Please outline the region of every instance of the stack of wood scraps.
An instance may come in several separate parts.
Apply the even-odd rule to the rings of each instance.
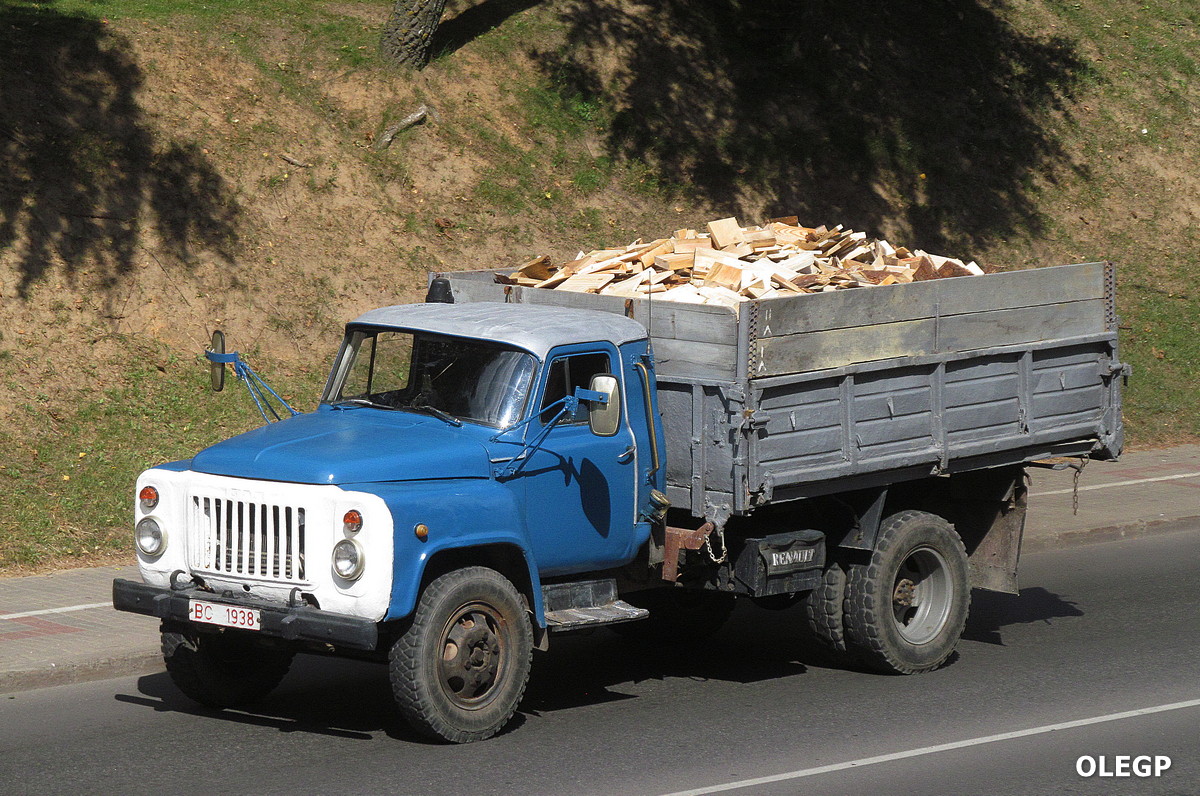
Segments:
[[[742,226],[732,217],[709,222],[704,230],[678,229],[668,238],[635,242],[621,248],[580,252],[573,261],[556,265],[544,254],[511,271],[496,273],[498,283],[626,297],[643,297],[652,293],[665,300],[735,306],[742,301],[855,288],[880,286],[986,273],[978,264],[897,246],[839,226],[801,227],[796,217],[773,219],[761,226]]]

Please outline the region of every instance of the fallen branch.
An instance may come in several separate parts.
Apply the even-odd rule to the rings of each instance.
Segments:
[[[422,122],[431,115],[431,110],[426,104],[421,104],[416,110],[395,124],[387,128],[375,142],[374,149],[378,151],[386,149],[397,135],[401,132]]]

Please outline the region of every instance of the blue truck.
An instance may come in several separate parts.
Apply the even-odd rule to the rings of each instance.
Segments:
[[[135,486],[135,540],[142,581],[115,580],[114,607],[160,618],[166,669],[183,694],[218,709],[250,702],[275,688],[299,651],[386,661],[398,709],[416,730],[434,739],[469,743],[502,730],[520,704],[534,651],[550,649],[553,634],[603,626],[651,644],[681,644],[717,630],[740,599],[776,610],[851,666],[904,674],[931,671],[949,660],[967,618],[972,587],[1014,592],[1026,503],[1026,469],[1054,457],[1116,458],[1122,445],[1120,364],[1112,264],[1090,263],[747,302],[732,308],[535,289],[498,283],[491,271],[433,274],[427,302],[371,310],[348,324],[318,407],[143,472]]]

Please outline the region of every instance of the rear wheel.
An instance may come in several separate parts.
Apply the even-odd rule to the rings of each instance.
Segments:
[[[436,578],[423,592],[408,630],[392,646],[389,671],[394,696],[403,716],[416,730],[431,738],[460,743],[489,739],[512,718],[526,687],[532,656],[532,627],[517,589],[497,571],[481,567],[467,567]]]
[[[220,709],[252,703],[264,697],[276,687],[287,673],[295,653],[290,650],[268,647],[240,635],[228,633],[199,633],[185,625],[164,623],[162,627],[162,650],[167,671],[175,685],[187,696],[200,704]]]
[[[844,617],[845,592],[847,581],[846,571],[839,562],[831,561],[823,572],[820,585],[806,594],[801,601],[808,631],[828,650],[841,656],[847,652]]]
[[[875,549],[868,563],[849,566],[845,612],[846,634],[859,659],[868,666],[881,671],[908,674],[931,671],[944,664],[952,654],[966,622],[970,600],[967,559],[963,542],[947,520],[927,512],[905,511],[888,518],[881,526]]]

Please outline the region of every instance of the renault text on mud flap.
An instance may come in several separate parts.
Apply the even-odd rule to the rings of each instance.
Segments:
[[[815,552],[815,548],[803,548],[794,550],[778,551],[771,551],[770,569],[775,570],[779,570],[799,564],[806,564],[812,562],[814,558]]]

